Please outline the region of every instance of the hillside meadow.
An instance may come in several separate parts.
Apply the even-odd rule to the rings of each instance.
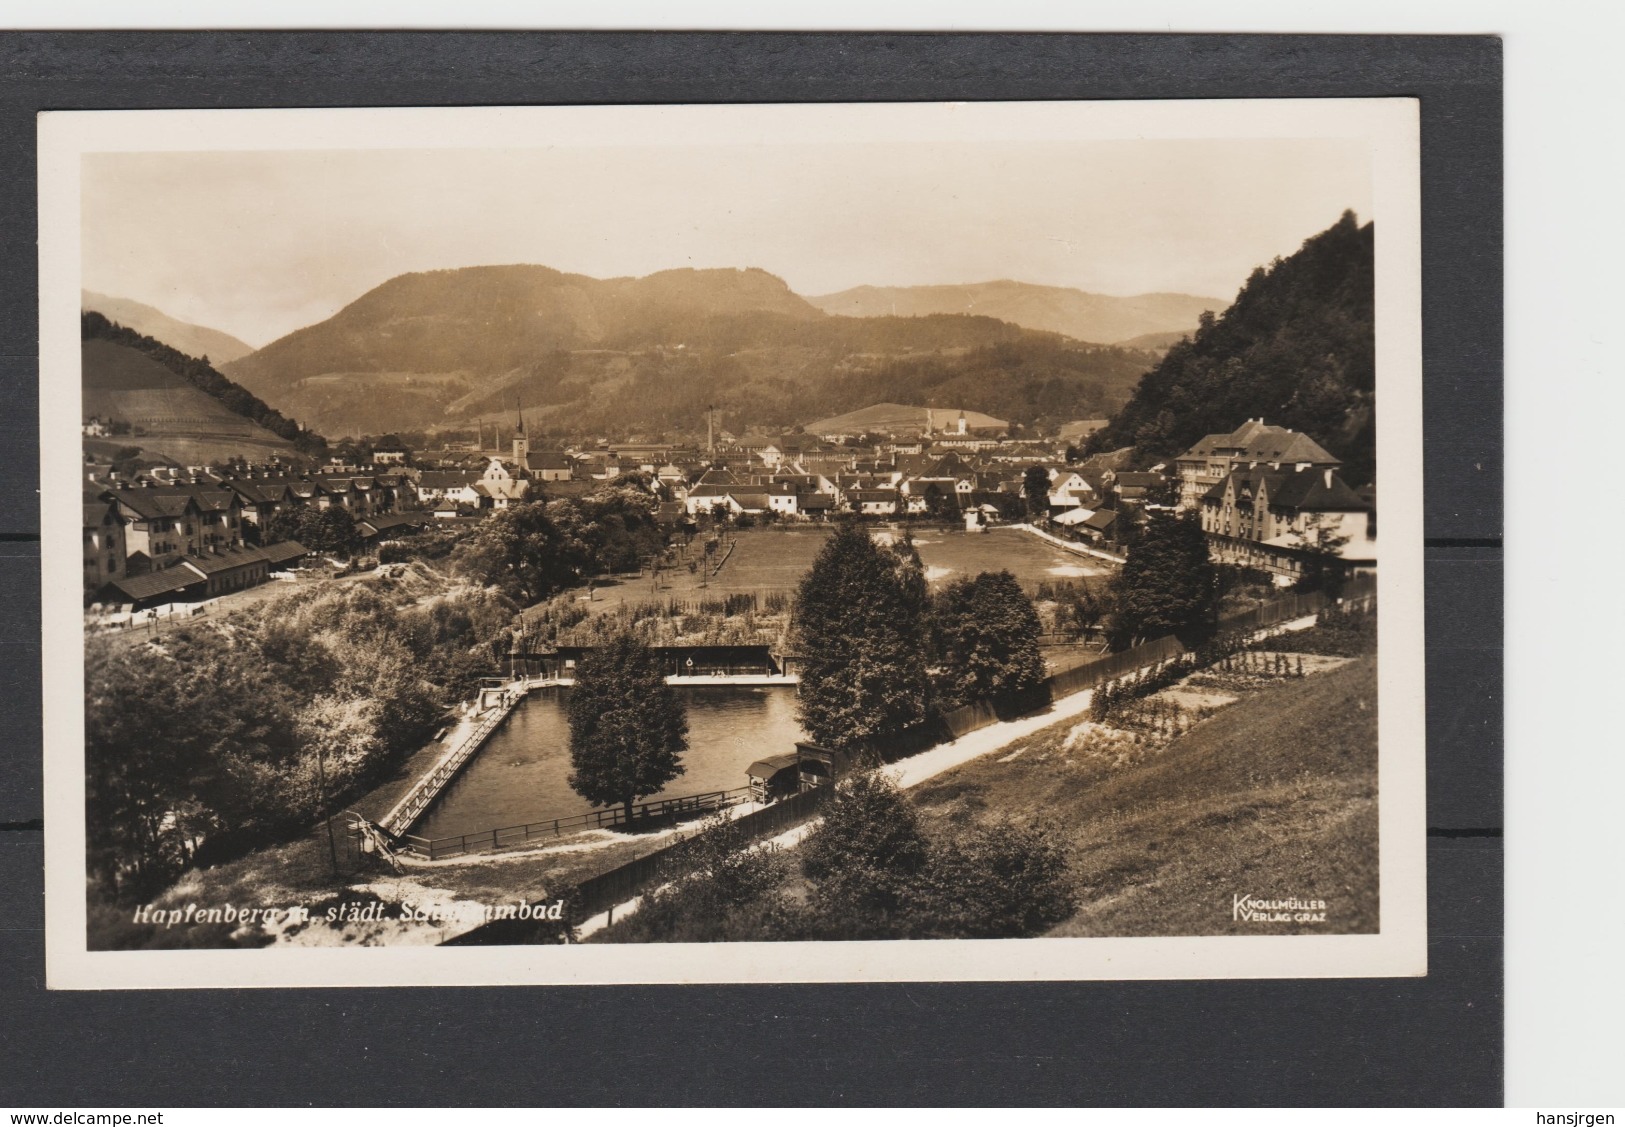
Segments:
[[[992,757],[946,773],[910,792],[931,825],[944,834],[1002,816],[1045,821],[1063,835],[1081,906],[1049,934],[1060,936],[1176,936],[1289,933],[1366,933],[1378,931],[1376,658],[1305,658],[1312,670],[1301,678],[1213,674],[1182,690],[1186,707],[1216,708],[1212,715],[1164,744],[1154,733],[1127,733],[1086,720],[1056,725]],[[1325,924],[1246,924],[1233,918],[1233,896],[1248,894],[1263,898],[1314,898],[1328,902]]]

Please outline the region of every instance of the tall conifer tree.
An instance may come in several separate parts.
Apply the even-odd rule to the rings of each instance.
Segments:
[[[1108,633],[1114,647],[1119,648],[1172,633],[1188,645],[1196,645],[1210,636],[1215,626],[1219,594],[1218,573],[1211,562],[1205,535],[1196,519],[1174,517],[1156,511],[1150,515],[1139,538],[1129,550],[1127,559],[1113,583],[1115,611]]]
[[[926,673],[927,636],[924,579],[911,546],[904,554],[876,543],[861,527],[848,523],[827,542],[798,588],[794,612],[797,649],[803,660],[798,706],[802,724],[815,742],[835,749],[854,750],[926,718],[928,688]]]

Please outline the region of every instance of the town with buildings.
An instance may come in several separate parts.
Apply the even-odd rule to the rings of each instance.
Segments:
[[[87,603],[129,611],[210,600],[263,582],[309,560],[310,548],[268,535],[277,516],[296,510],[342,513],[352,521],[363,548],[412,536],[434,525],[459,526],[522,502],[584,495],[608,482],[635,481],[658,497],[658,518],[668,528],[725,518],[736,525],[758,522],[825,522],[842,515],[889,521],[952,521],[970,531],[1031,520],[1058,537],[1112,552],[1133,536],[1128,526],[1154,511],[1197,511],[1216,561],[1259,568],[1284,585],[1297,579],[1315,536],[1330,533],[1350,574],[1371,573],[1376,567],[1374,490],[1353,490],[1339,475],[1340,462],[1308,435],[1249,418],[1228,434],[1210,435],[1169,463],[1137,471],[1116,469],[1118,452],[1081,456],[1077,445],[1104,421],[1070,423],[1052,437],[1012,437],[1007,423],[957,410],[887,406],[887,429],[851,434],[819,424],[792,434],[712,434],[705,443],[582,443],[533,450],[517,411],[506,450],[481,450],[460,442],[414,451],[381,439],[364,463],[158,466],[123,475],[107,465],[88,464],[84,494],[84,588]],[[1027,477],[1037,467],[1047,479],[1042,512],[1028,505]]]

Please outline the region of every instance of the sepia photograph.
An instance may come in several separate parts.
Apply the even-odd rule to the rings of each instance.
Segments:
[[[1420,271],[1416,103],[1403,99],[48,113],[39,124],[48,960],[51,987],[1373,976],[1424,974]],[[76,585],[65,520],[75,480],[83,517]]]

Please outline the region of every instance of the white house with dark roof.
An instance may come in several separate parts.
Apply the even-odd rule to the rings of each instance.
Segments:
[[[1354,572],[1376,567],[1376,547],[1370,504],[1343,481],[1334,468],[1257,468],[1237,469],[1203,495],[1200,503],[1202,524],[1216,561],[1260,568],[1276,576],[1277,582],[1288,583],[1302,574],[1304,559],[1319,540],[1335,546],[1338,557]]]
[[[419,500],[427,506],[435,506],[442,503],[448,503],[452,506],[463,505],[479,507],[483,500],[482,494],[475,489],[483,476],[481,472],[470,470],[425,470],[419,476],[416,483]]]
[[[474,485],[474,491],[480,495],[482,503],[501,510],[524,500],[529,490],[529,480],[520,474],[516,474],[501,458],[492,457],[478,482]]]
[[[575,463],[568,455],[561,451],[527,451],[523,460],[522,469],[532,479],[542,481],[566,481],[573,480]]]
[[[1097,508],[1099,498],[1093,486],[1080,474],[1075,471],[1062,468],[1050,468],[1050,481],[1049,506],[1053,509]]]

